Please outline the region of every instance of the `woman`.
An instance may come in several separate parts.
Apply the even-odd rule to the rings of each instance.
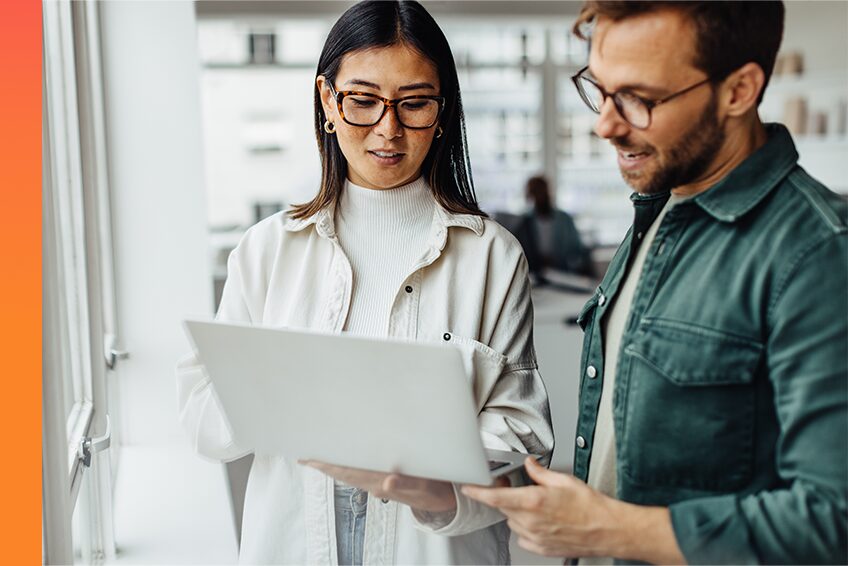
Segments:
[[[363,2],[350,8],[331,29],[319,61],[315,94],[315,128],[323,165],[322,185],[315,199],[254,225],[231,255],[218,319],[447,343],[460,346],[470,369],[482,437],[487,447],[549,455],[553,442],[547,397],[538,373],[532,342],[532,316],[526,262],[517,242],[478,210],[470,181],[461,102],[454,60],[444,36],[431,16],[416,2]],[[467,498],[449,483],[354,471],[315,463],[302,464],[274,456],[256,454],[247,488],[240,560],[249,563],[508,563],[508,529],[501,515]],[[191,359],[179,367],[181,418],[199,453],[222,461],[232,460],[250,451],[233,445],[207,379]]]

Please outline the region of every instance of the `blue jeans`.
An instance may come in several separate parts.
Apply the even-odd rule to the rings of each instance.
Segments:
[[[362,563],[368,493],[355,487],[336,483],[334,499],[338,565],[362,566]]]

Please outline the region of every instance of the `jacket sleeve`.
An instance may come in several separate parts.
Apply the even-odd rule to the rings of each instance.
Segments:
[[[504,354],[498,363],[491,356],[480,363],[496,364],[497,371],[489,371],[479,367],[474,376],[474,394],[480,408],[478,423],[485,447],[541,455],[544,463],[549,464],[554,441],[547,393],[538,370],[533,345],[533,314],[527,263],[516,242],[514,260],[505,273],[494,274],[505,287],[499,293],[493,289],[489,296],[503,297],[500,305],[488,305],[496,314],[492,320],[488,346],[495,352]],[[446,526],[441,521],[424,522],[417,516],[418,527],[443,535],[460,535],[484,528],[505,519],[499,511],[462,495],[456,485],[457,510],[453,518]],[[514,486],[520,473],[510,477]]]
[[[848,240],[843,233],[804,251],[788,269],[768,312],[767,370],[773,387],[774,402],[780,427],[776,458],[777,472],[784,483],[782,487],[745,496],[733,494],[687,501],[672,505],[670,511],[677,542],[689,563],[806,563],[848,563],[848,442],[848,292]]]
[[[219,405],[211,383],[203,367],[192,353],[178,362],[176,371],[180,421],[183,428],[188,435],[195,451],[202,456],[219,461],[232,461],[247,454],[251,451],[234,445],[227,421]],[[239,247],[231,253],[228,262],[228,274],[216,320],[239,322],[252,322],[252,318],[244,295],[239,257]]]

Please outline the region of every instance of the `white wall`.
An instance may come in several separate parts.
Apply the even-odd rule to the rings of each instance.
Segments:
[[[786,19],[784,36],[781,51],[800,51],[804,53],[805,67],[809,72],[838,70],[845,73],[848,68],[848,2],[841,0],[789,0],[785,2],[786,8]]]
[[[222,466],[198,459],[179,429],[174,368],[177,360],[190,350],[180,324],[187,315],[212,315],[212,277],[209,263],[202,147],[199,67],[193,2],[177,1],[98,2],[101,15],[106,112],[115,256],[116,295],[119,341],[132,357],[119,363],[117,374],[121,403],[111,410],[121,412],[121,462],[115,486],[114,513],[117,564],[231,564],[237,560],[236,540]]]
[[[793,128],[791,112],[786,111],[793,103],[802,100],[806,108],[806,118],[800,118],[807,132],[792,131],[800,157],[799,163],[813,176],[835,191],[848,195],[848,180],[843,167],[844,158],[848,153],[848,136],[845,131],[848,118],[848,1],[790,0],[786,3],[786,19],[781,54],[797,53],[801,55],[804,69],[800,75],[774,75],[767,89],[759,112],[765,121],[781,121]],[[826,134],[816,133],[817,116],[823,117],[826,122]]]
[[[255,69],[246,66],[226,69],[207,69],[202,72],[203,123],[207,154],[216,158],[206,163],[206,175],[209,204],[209,225],[216,227],[231,225],[249,226],[255,222],[252,206],[253,202],[280,202],[284,205],[305,202],[314,196],[320,183],[321,170],[316,141],[313,134],[312,99],[314,70]],[[264,145],[279,145],[280,152],[255,153],[249,148]]]
[[[132,355],[120,367],[122,439],[125,445],[154,444],[169,438],[181,438],[177,423],[174,366],[178,358],[189,351],[180,323],[187,314],[211,314],[212,292],[206,224],[198,58],[193,4],[186,2],[125,1],[100,3],[101,12],[108,149],[110,158],[117,301],[120,342]]]

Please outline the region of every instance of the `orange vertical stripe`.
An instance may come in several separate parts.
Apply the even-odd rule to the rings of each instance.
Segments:
[[[0,86],[0,212],[0,243],[3,251],[0,278],[0,310],[3,316],[0,330],[1,390],[0,429],[5,437],[4,456],[0,469],[4,497],[0,522],[4,564],[34,564],[40,561],[41,443],[41,118],[41,67],[42,45],[41,2],[37,0],[5,0],[0,3]]]

